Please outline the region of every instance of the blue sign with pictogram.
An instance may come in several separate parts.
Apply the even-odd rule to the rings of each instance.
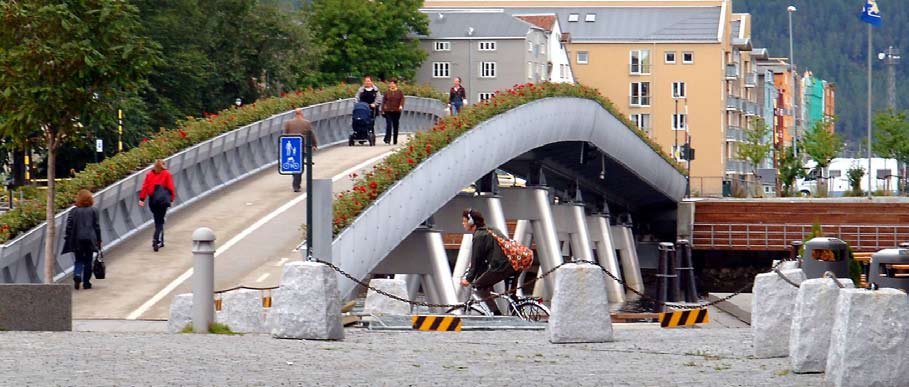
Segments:
[[[279,169],[279,173],[284,175],[293,174],[301,174],[303,171],[304,156],[303,143],[303,136],[292,135],[290,136],[281,136],[280,140],[279,161],[278,159]]]

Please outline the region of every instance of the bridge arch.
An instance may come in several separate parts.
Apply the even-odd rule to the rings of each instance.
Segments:
[[[357,219],[336,237],[332,246],[332,260],[343,269],[357,278],[363,279],[402,241],[423,222],[446,204],[466,186],[507,162],[527,152],[548,144],[571,141],[588,142],[666,201],[678,202],[685,193],[686,178],[672,165],[596,101],[573,97],[551,97],[531,102],[498,115],[469,130],[419,164],[406,176],[390,187],[359,215]],[[343,280],[339,285],[343,296],[350,297],[355,284]]]

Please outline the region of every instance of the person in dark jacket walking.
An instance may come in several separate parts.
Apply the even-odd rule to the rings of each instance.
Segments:
[[[484,217],[479,211],[469,209],[462,212],[462,225],[465,231],[473,233],[471,253],[470,268],[460,284],[465,287],[472,285],[477,289],[477,295],[483,300],[494,315],[501,315],[494,299],[490,299],[491,292],[494,285],[515,275],[516,273],[492,233],[497,231],[490,231],[486,225]]]
[[[166,212],[175,199],[176,194],[172,176],[166,168],[164,160],[156,160],[153,168],[146,176],[141,190],[139,194],[139,206],[144,208],[147,197],[149,200],[149,208],[153,214],[155,226],[155,230],[153,238],[153,249],[156,253],[159,249],[164,246],[164,228]]]
[[[92,276],[93,254],[100,249],[102,243],[98,212],[93,206],[93,197],[90,191],[83,189],[78,191],[74,209],[70,211],[65,228],[65,239],[63,253],[74,253],[74,287],[78,290],[81,284],[84,289],[91,289],[92,285],[90,281]]]
[[[454,86],[450,89],[449,100],[449,108],[452,115],[458,115],[462,109],[463,105],[467,104],[467,100],[466,91],[462,86],[460,77],[454,77]]]
[[[402,91],[398,88],[396,79],[392,79],[389,83],[389,88],[384,97],[382,107],[383,113],[386,120],[386,128],[384,140],[385,144],[393,143],[397,144],[398,133],[400,124],[400,119],[403,109],[405,101],[405,97]]]

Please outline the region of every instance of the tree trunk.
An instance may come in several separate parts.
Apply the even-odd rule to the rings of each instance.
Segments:
[[[55,211],[55,167],[57,148],[57,140],[55,135],[52,131],[47,137],[48,162],[47,171],[47,182],[48,186],[46,208],[46,229],[44,271],[44,283],[49,284],[54,283],[54,278],[56,262],[56,255],[55,242],[56,238]]]

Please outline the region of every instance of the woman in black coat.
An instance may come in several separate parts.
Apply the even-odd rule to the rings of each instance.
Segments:
[[[101,248],[101,234],[97,209],[93,208],[93,197],[90,191],[83,189],[78,192],[74,209],[70,213],[66,223],[65,238],[63,253],[74,252],[74,289],[80,289],[80,283],[85,289],[89,289],[93,286],[90,281],[92,275],[93,261],[93,254]]]

